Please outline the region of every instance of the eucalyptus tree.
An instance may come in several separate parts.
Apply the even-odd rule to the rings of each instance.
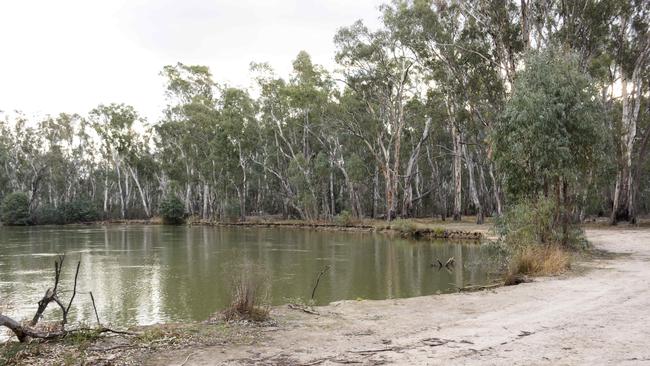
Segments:
[[[75,158],[74,151],[74,145],[75,129],[81,117],[77,115],[62,114],[55,118],[49,117],[39,124],[39,130],[44,139],[44,158],[47,162],[47,180],[46,178],[48,204],[57,208],[58,204],[70,201],[75,196],[76,184],[80,179],[83,172]]]
[[[621,115],[620,120],[616,121],[613,128],[618,155],[617,172],[611,215],[611,221],[614,225],[619,219],[626,219],[632,222],[636,221],[635,203],[634,160],[633,156],[637,139],[638,128],[637,127],[643,96],[650,88],[643,80],[650,65],[650,35],[648,31],[650,24],[650,4],[645,1],[634,1],[624,2],[617,2],[616,14],[610,31],[613,36],[613,57],[615,61],[614,70],[615,75],[620,75],[621,105]]]
[[[466,165],[470,198],[477,213],[477,222],[482,223],[484,214],[484,201],[489,200],[484,175],[483,166],[490,167],[491,177],[495,177],[491,165],[487,160],[489,147],[484,131],[489,129],[505,100],[504,76],[512,77],[512,58],[509,54],[505,74],[499,74],[501,64],[493,54],[499,55],[499,49],[504,48],[503,39],[490,41],[482,19],[464,14],[465,9],[463,2],[406,1],[383,7],[384,20],[415,54],[427,81],[440,91],[444,101],[442,106],[445,110],[452,142],[452,164],[454,176],[453,196],[454,200],[453,214],[455,221],[460,219],[462,207],[463,175],[463,161]],[[498,193],[492,196],[496,200],[497,214],[500,209],[500,198]],[[494,192],[498,192],[497,180],[493,178],[491,182]]]
[[[586,177],[599,162],[604,141],[604,122],[596,91],[590,78],[580,70],[578,58],[566,50],[553,48],[528,56],[525,69],[518,74],[512,97],[508,102],[503,117],[494,129],[495,158],[506,177],[506,187],[513,198],[525,197],[533,200],[540,194],[554,197],[559,211],[557,219],[563,225],[565,242],[576,189],[584,183]]]
[[[353,97],[358,99],[364,110],[355,110],[362,115],[351,116],[343,126],[364,145],[373,157],[382,176],[385,186],[384,193],[385,217],[388,221],[396,217],[399,199],[398,194],[399,177],[402,169],[402,142],[407,123],[405,116],[405,107],[413,92],[413,76],[416,66],[414,55],[389,28],[372,32],[360,20],[348,27],[341,28],[334,39],[338,49],[335,60],[343,67],[344,80],[346,85],[352,92]]]
[[[38,204],[39,195],[42,181],[46,175],[47,167],[47,161],[43,157],[43,152],[41,148],[43,144],[43,138],[36,128],[28,126],[28,120],[21,115],[14,122],[14,127],[12,133],[14,147],[11,148],[11,163],[9,166],[10,174],[13,178],[14,182],[13,190],[28,193],[30,210],[33,210]]]
[[[108,173],[108,162],[111,164],[116,175],[115,182],[117,184],[121,218],[126,218],[132,190],[131,178],[135,184],[141,199],[142,207],[147,217],[151,215],[146,196],[139,179],[133,166],[133,162],[137,157],[138,140],[139,136],[134,129],[134,124],[141,120],[134,108],[123,104],[112,104],[108,105],[100,105],[90,112],[90,118],[94,129],[100,139],[102,152],[106,161],[105,169]],[[104,212],[108,212],[108,199],[110,194],[107,173],[105,177],[104,190]]]
[[[313,64],[309,55],[304,52],[300,52],[293,64],[293,72],[289,82],[274,76],[271,70],[263,65],[257,65],[256,70],[260,75],[257,79],[261,92],[259,100],[261,115],[260,139],[264,142],[262,157],[255,161],[269,174],[276,178],[282,187],[284,212],[288,206],[295,210],[302,219],[313,219],[319,216],[321,198],[318,191],[319,178],[314,172],[315,159],[322,148],[318,141],[318,130],[322,125],[329,101],[332,85],[328,75],[320,66]]]
[[[218,117],[216,108],[215,93],[216,85],[209,70],[206,66],[189,65],[179,64],[165,66],[161,74],[166,80],[166,92],[169,104],[165,110],[165,118],[155,127],[158,137],[157,142],[160,153],[165,159],[169,174],[179,183],[185,185],[184,200],[186,211],[190,213],[195,212],[192,198],[193,186],[202,186],[202,192],[196,192],[202,196],[204,210],[210,198],[209,187],[209,182],[217,178],[214,176],[215,162],[211,158],[214,145],[210,143],[214,139],[216,121]],[[158,177],[164,182],[167,177]],[[178,168],[183,166],[184,170]]]
[[[237,193],[239,203],[240,219],[245,220],[247,209],[247,201],[250,188],[250,179],[253,156],[258,145],[258,135],[255,131],[258,127],[256,116],[257,112],[257,104],[245,90],[234,88],[226,88],[218,103],[220,113],[219,124],[225,136],[223,143],[220,147],[223,151],[221,163],[227,165],[228,180]]]

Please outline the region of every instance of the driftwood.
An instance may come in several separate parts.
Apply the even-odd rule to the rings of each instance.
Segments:
[[[295,304],[288,304],[288,308],[292,309],[293,310],[299,310],[309,314],[316,315],[320,315],[319,313],[314,310],[310,306]]]
[[[445,264],[446,269],[447,268],[454,267],[455,263],[455,261],[454,257],[450,257],[452,258],[449,258]]]
[[[457,288],[459,292],[470,292],[486,290],[502,287],[504,285],[501,283],[492,283],[494,284],[482,285],[475,285],[471,286],[459,287]]]
[[[438,269],[439,270],[443,268],[443,267],[447,269],[448,270],[455,267],[455,261],[454,257],[450,257],[446,262],[444,265],[439,258],[436,258],[436,263],[431,263],[430,267],[437,267]]]

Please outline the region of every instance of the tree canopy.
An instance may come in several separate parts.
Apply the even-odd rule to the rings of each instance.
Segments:
[[[20,113],[2,114],[0,128],[0,199],[21,191],[27,198],[29,216],[41,217],[66,207],[93,208],[100,218],[147,218],[161,214],[164,201],[175,197],[182,203],[183,215],[208,220],[242,220],[255,215],[275,215],[311,220],[330,220],[343,213],[356,218],[393,219],[397,217],[450,216],[475,215],[478,223],[486,216],[500,215],[503,207],[521,196],[540,194],[558,195],[572,204],[570,215],[577,221],[588,215],[609,216],[611,221],[630,220],[650,211],[649,114],[650,69],[649,2],[637,0],[516,1],[394,0],[380,7],[381,25],[373,30],[359,21],[339,29],[334,36],[336,71],[319,66],[306,51],[297,52],[289,75],[277,75],[266,63],[252,63],[253,87],[246,89],[225,85],[207,66],[178,63],[161,67],[167,101],[160,120],[146,120],[134,107],[109,101],[91,110],[30,119]]]

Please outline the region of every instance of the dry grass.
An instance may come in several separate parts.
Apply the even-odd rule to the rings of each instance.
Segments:
[[[264,321],[269,319],[270,308],[266,304],[267,293],[265,284],[262,276],[256,276],[249,271],[243,271],[240,276],[233,281],[232,298],[231,305],[226,309],[222,313],[224,320],[228,321],[239,320],[247,320],[259,322]]]
[[[571,261],[571,254],[565,249],[557,245],[547,246],[536,246],[530,245],[522,248],[518,252],[512,259],[505,277],[505,285],[512,285],[523,281],[522,277],[527,275],[540,276],[548,276],[561,274],[570,269]]]

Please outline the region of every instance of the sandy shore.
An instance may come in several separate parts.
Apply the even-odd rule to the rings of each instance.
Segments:
[[[371,365],[385,364],[416,365],[458,364],[519,365],[544,364],[555,365],[650,364],[650,229],[617,228],[613,229],[589,229],[586,234],[595,247],[619,255],[608,255],[581,263],[578,272],[558,278],[543,279],[530,283],[488,291],[381,301],[344,301],[317,308],[320,316],[282,307],[273,310],[273,316],[279,323],[277,327],[266,329],[263,337],[252,345],[198,348],[159,354],[149,360],[150,365],[174,364],[195,365],[330,365],[350,364]]]

